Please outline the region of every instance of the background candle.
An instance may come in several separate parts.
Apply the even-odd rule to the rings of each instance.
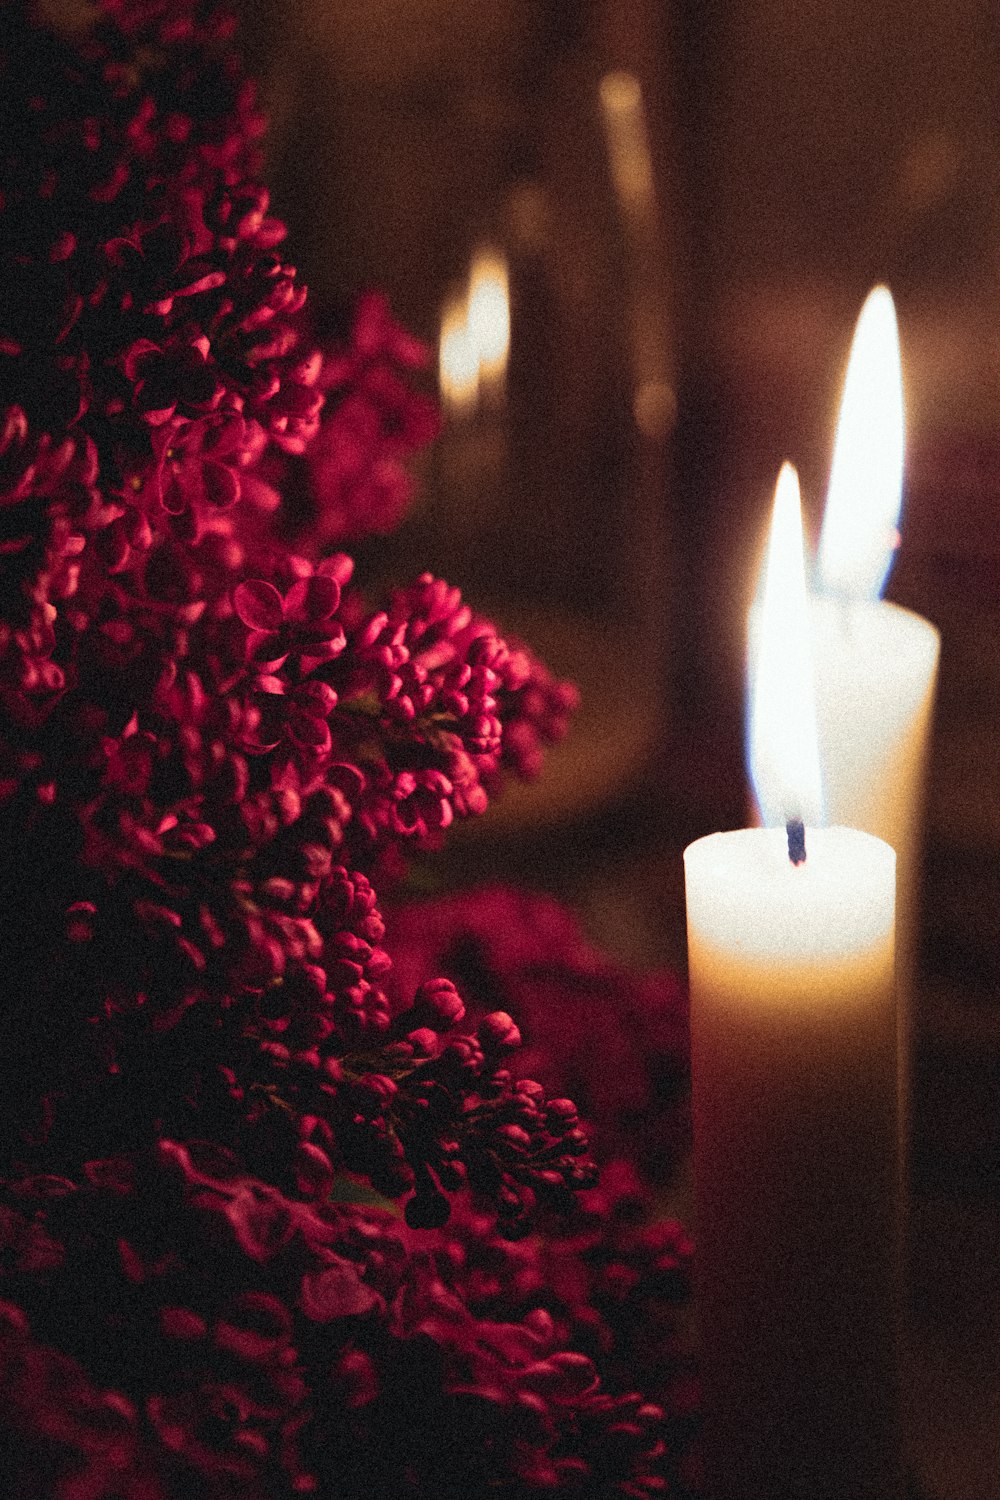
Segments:
[[[883,285],[872,289],[858,318],[845,379],[810,612],[810,639],[826,823],[857,827],[887,841],[897,852],[896,959],[903,1129],[906,1134],[909,1041],[918,956],[921,858],[925,779],[940,651],[940,634],[926,619],[879,598],[898,544],[903,475],[904,409],[898,328],[891,292]],[[756,675],[756,626],[751,630],[750,679]]]
[[[897,1500],[901,1493],[898,1367],[900,1245],[897,1036],[894,982],[895,854],[887,844],[857,830],[805,828],[805,862],[791,864],[792,832],[782,826],[709,836],[685,850],[691,1012],[697,1291],[705,1389],[706,1459],[714,1500]],[[796,474],[787,464],[779,477],[759,617],[749,743],[755,782],[771,822],[816,818],[820,800],[800,510]]]
[[[812,640],[819,738],[827,821],[861,828],[888,841],[897,852],[896,960],[903,1096],[907,1095],[909,1036],[919,944],[919,908],[924,786],[940,649],[939,632],[925,619],[879,598],[897,546],[903,481],[904,411],[899,337],[893,300],[887,287],[878,286],[870,292],[857,321],[844,386],[817,563],[816,594],[812,610]]]

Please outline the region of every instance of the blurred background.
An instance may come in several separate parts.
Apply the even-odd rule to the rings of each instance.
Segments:
[[[775,476],[783,458],[798,464],[814,540],[825,491],[839,394],[854,319],[871,284],[888,281],[900,315],[908,430],[903,542],[888,593],[942,629],[941,679],[928,789],[921,970],[916,1010],[911,1236],[913,1461],[928,1494],[943,1500],[995,1500],[1000,1438],[1000,524],[1000,11],[982,0],[477,0],[244,0],[248,36],[273,120],[269,177],[316,307],[333,316],[350,288],[384,287],[396,312],[434,351],[426,389],[440,394],[445,426],[422,468],[419,499],[403,528],[360,559],[368,577],[404,578],[430,566],[582,687],[580,722],[536,786],[516,791],[452,843],[443,870],[454,885],[500,874],[542,885],[570,899],[599,941],[637,963],[684,966],[681,849],[693,836],[746,822],[742,719],[744,621]]]

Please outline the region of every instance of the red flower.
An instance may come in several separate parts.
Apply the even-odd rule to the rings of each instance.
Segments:
[[[154,492],[163,510],[173,517],[188,516],[187,530],[193,539],[200,537],[205,519],[231,508],[239,500],[241,491],[240,469],[259,448],[259,429],[236,413],[220,413],[192,420],[180,417],[168,421],[169,410],[154,439],[156,460]]]
[[[340,603],[341,592],[337,579],[321,567],[311,576],[297,580],[284,595],[271,583],[261,578],[239,584],[233,593],[233,606],[238,617],[247,629],[246,654],[248,661],[275,672],[292,653],[321,661],[332,659],[344,649],[346,639],[342,626],[334,619]]]
[[[140,339],[130,347],[122,361],[123,371],[132,385],[134,406],[149,426],[158,426],[170,419],[181,404],[187,416],[208,412],[218,406],[225,388],[213,369],[208,338],[202,337],[191,340],[170,340],[162,347],[147,339]]]
[[[164,318],[171,312],[176,298],[192,296],[222,286],[226,278],[225,272],[208,260],[192,256],[192,238],[175,224],[166,221],[150,226],[137,225],[131,236],[108,240],[104,248],[112,283],[109,295],[117,298],[124,311],[136,308],[147,314]]]
[[[665,1052],[655,1007],[670,994],[635,986],[538,912],[529,960],[508,907],[467,905],[492,930],[442,934],[433,908],[420,938],[436,947],[464,993],[429,958],[395,986],[375,886],[403,872],[403,850],[436,845],[455,818],[481,812],[506,771],[534,772],[544,744],[562,732],[574,695],[429,573],[373,609],[356,589],[349,557],[321,557],[331,537],[386,528],[412,491],[406,460],[437,428],[433,404],[410,385],[428,352],[394,323],[384,297],[362,298],[348,340],[318,353],[303,317],[305,293],[259,179],[260,116],[216,0],[101,0],[91,9],[13,0],[0,32],[0,883],[13,896],[0,931],[5,1062],[0,1074],[0,1484],[26,1500],[264,1500],[316,1491],[353,1500],[372,1495],[552,1494],[650,1500],[666,1483],[659,1407],[597,1382],[604,1341],[659,1307],[653,1288],[680,1281],[682,1248],[669,1236],[606,1235],[614,1209],[577,1202],[597,1171],[568,1085],[579,1083],[602,1128],[615,1102],[640,1115],[659,1085]],[[503,1277],[488,1298],[473,1271],[491,1263],[550,1270],[546,1299],[501,1307]],[[570,1212],[576,1248],[546,1260],[553,1218]],[[444,1230],[454,1204],[483,1211],[489,1228]],[[400,1201],[391,1215],[338,1201],[356,1190]],[[630,1348],[605,1365],[624,1386]],[[531,1234],[523,1261],[498,1247]],[[636,1061],[633,1032],[652,1039],[649,1057]]]
[[[308,764],[329,754],[333,741],[328,719],[337,703],[337,695],[326,683],[312,679],[290,688],[277,676],[261,675],[255,681],[256,694],[252,700],[260,716],[252,732],[252,748],[259,753],[276,748],[285,738]]]
[[[387,532],[400,522],[413,494],[414,484],[405,461],[435,437],[441,425],[437,406],[412,388],[408,376],[428,363],[428,350],[392,320],[387,298],[372,292],[359,300],[348,350],[327,355],[321,378],[331,411],[309,451],[308,461],[318,538],[325,543]]]

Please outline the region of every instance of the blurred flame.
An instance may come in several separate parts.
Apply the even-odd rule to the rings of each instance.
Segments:
[[[509,281],[507,262],[499,252],[490,248],[480,248],[473,257],[467,286],[462,295],[450,297],[443,308],[439,344],[439,381],[443,407],[452,416],[468,416],[474,412],[484,396],[503,396],[511,337]]]
[[[752,673],[749,737],[750,772],[765,825],[783,824],[795,817],[813,826],[822,820],[822,797],[809,633],[809,621],[798,476],[793,466],[784,463],[778,478],[768,546]]]
[[[469,414],[474,408],[478,398],[479,376],[479,362],[477,352],[469,331],[465,298],[454,298],[446,303],[442,312],[439,346],[439,380],[442,403],[446,411],[453,415]]]
[[[480,381],[487,385],[501,385],[505,377],[510,347],[510,303],[508,270],[505,258],[494,249],[484,248],[476,252],[471,265],[467,309],[467,324],[470,341],[477,355]]]
[[[653,171],[640,81],[629,72],[615,71],[603,76],[600,85],[600,96],[614,187],[623,207],[637,213],[651,212],[654,201]]]
[[[901,364],[897,322],[892,296],[884,285],[871,290],[857,321],[845,382],[818,558],[818,586],[824,590],[858,599],[877,598],[886,580],[899,539],[898,526],[901,504],[904,428]]]

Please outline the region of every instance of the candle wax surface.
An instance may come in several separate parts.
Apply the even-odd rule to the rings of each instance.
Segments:
[[[883,961],[886,945],[892,943],[894,852],[878,840],[854,829],[806,828],[806,860],[798,867],[789,861],[785,828],[743,830],[701,838],[685,851],[689,937],[725,968],[734,965],[749,976],[758,966],[761,970],[762,997],[772,1004],[786,987],[797,994],[800,979],[812,971],[816,983],[828,983],[830,970]]]
[[[811,632],[826,821],[861,828],[885,840],[895,849],[902,865],[914,854],[921,806],[921,785],[940,645],[939,631],[922,617],[892,604],[814,599],[811,604]]]
[[[910,1038],[916,991],[924,792],[940,647],[940,632],[923,617],[885,601],[845,601],[821,598],[811,601],[811,626],[818,729],[827,821],[863,829],[889,843],[897,854],[896,947],[902,1129],[904,1144],[909,1134]]]

